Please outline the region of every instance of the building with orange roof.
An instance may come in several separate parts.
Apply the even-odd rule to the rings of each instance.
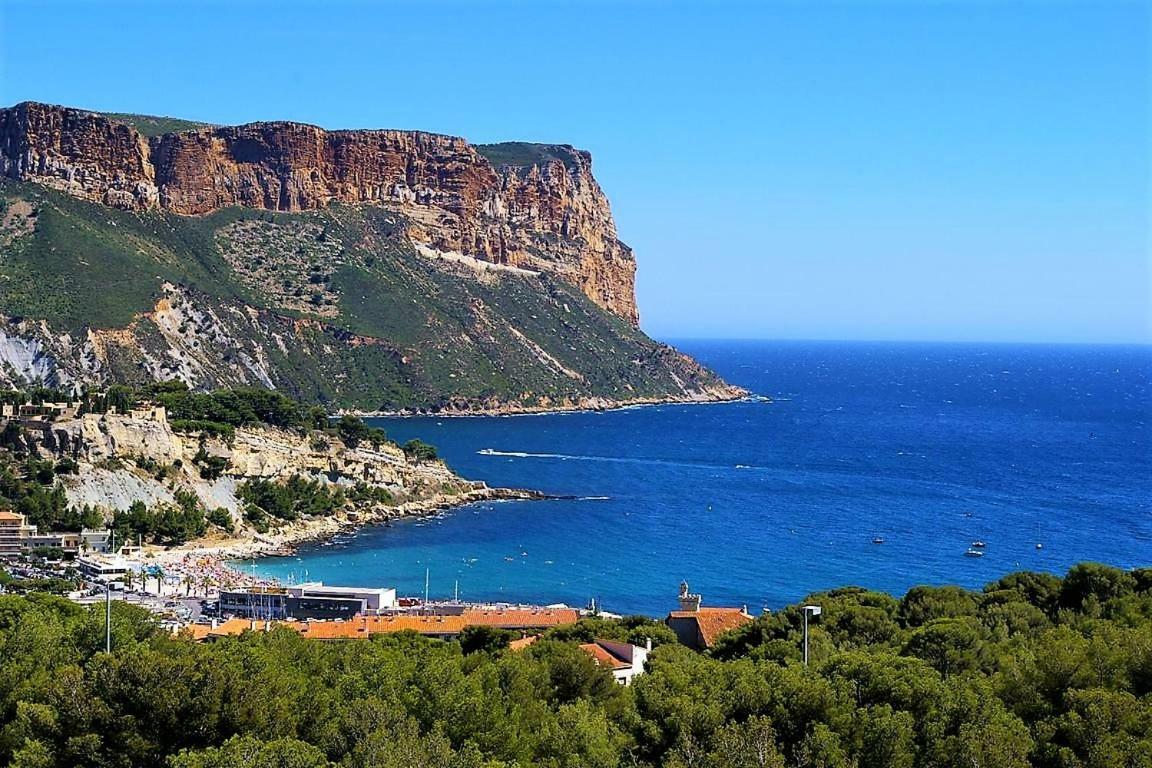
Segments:
[[[509,643],[509,651],[518,652],[534,644],[540,639],[540,635],[536,634],[533,634],[514,640]]]
[[[580,617],[576,609],[515,609],[467,609],[456,615],[398,614],[359,616],[348,620],[266,621],[241,618],[234,618],[215,625],[194,625],[186,629],[194,640],[205,640],[238,635],[245,631],[266,631],[276,627],[289,628],[308,639],[327,640],[361,639],[374,635],[411,631],[427,637],[442,639],[455,639],[467,626],[486,626],[515,631],[537,631],[556,626],[575,623]]]
[[[677,636],[680,643],[697,650],[705,650],[713,647],[716,641],[722,634],[750,623],[753,619],[747,612],[746,607],[703,607],[701,595],[690,593],[687,582],[682,582],[679,597],[679,610],[669,612],[665,622]]]
[[[622,685],[629,685],[634,677],[643,673],[651,645],[650,640],[645,648],[627,643],[597,639],[590,643],[579,645],[581,650],[590,655],[596,664],[610,670],[615,680]]]

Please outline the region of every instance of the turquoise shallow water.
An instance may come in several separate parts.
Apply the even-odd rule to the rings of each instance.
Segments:
[[[1060,571],[1083,559],[1127,567],[1152,564],[1152,347],[1123,347],[744,342],[687,342],[679,345],[731,380],[775,401],[698,406],[661,406],[606,412],[495,418],[423,418],[378,420],[394,439],[422,438],[437,445],[452,466],[468,477],[578,497],[557,501],[480,504],[447,513],[436,519],[371,528],[328,546],[307,547],[298,558],[263,559],[257,570],[287,579],[321,579],[328,583],[396,586],[403,593],[422,594],[428,568],[433,596],[451,596],[457,581],[462,598],[583,604],[595,596],[610,611],[661,614],[672,607],[680,579],[687,579],[709,604],[779,607],[815,590],[852,583],[899,593],[917,583],[956,583],[974,588],[1018,568]],[[973,539],[988,543],[983,559],[963,556]]]

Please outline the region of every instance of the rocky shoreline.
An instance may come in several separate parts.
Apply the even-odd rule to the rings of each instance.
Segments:
[[[152,548],[145,555],[150,561],[160,564],[174,565],[191,557],[223,561],[294,555],[300,545],[329,539],[341,533],[406,518],[416,518],[431,515],[440,511],[486,501],[543,500],[554,497],[538,491],[526,489],[494,488],[478,484],[464,493],[442,494],[393,506],[379,505],[364,509],[342,511],[327,517],[319,517],[284,524],[274,531],[242,538],[196,540],[181,546],[164,549]]]
[[[677,397],[637,398],[618,400],[603,398],[587,398],[572,402],[553,403],[531,406],[512,403],[504,403],[493,405],[452,405],[438,410],[424,409],[404,409],[384,411],[339,410],[336,415],[350,414],[365,418],[403,418],[427,416],[458,418],[494,416],[544,415],[565,413],[598,412],[664,405],[709,405],[745,401],[768,400],[741,388],[730,385],[726,391],[707,398],[695,397]]]

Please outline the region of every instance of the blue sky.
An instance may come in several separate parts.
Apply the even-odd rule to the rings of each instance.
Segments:
[[[31,99],[99,109],[182,116],[222,123],[288,118],[333,127],[415,128],[462,135],[479,142],[513,139],[570,143],[592,150],[597,177],[611,198],[622,238],[634,247],[640,265],[638,289],[644,328],[658,337],[715,337],[1152,342],[1149,194],[1150,5],[1146,2],[1036,1],[671,3],[136,3],[5,0],[0,7],[0,102]]]

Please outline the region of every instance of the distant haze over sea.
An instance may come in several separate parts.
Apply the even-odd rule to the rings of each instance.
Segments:
[[[451,511],[436,519],[370,529],[331,545],[310,547],[297,558],[268,559],[259,569],[289,579],[395,586],[403,593],[422,594],[427,568],[433,596],[449,597],[458,581],[462,599],[584,603],[596,597],[608,611],[662,614],[673,607],[679,582],[686,578],[707,604],[780,607],[818,589],[854,584],[900,593],[918,583],[955,583],[975,588],[1017,569],[1060,571],[1079,561],[1095,560],[1123,567],[1152,564],[1152,435],[1149,431],[1152,347],[1138,346],[709,341],[680,342],[680,346],[725,377],[774,402],[652,407],[610,412],[495,418],[422,418],[378,420],[395,440],[419,437],[433,443],[460,474],[496,485],[531,487],[576,499],[489,504]],[[987,544],[981,558],[964,556],[974,540]]]

